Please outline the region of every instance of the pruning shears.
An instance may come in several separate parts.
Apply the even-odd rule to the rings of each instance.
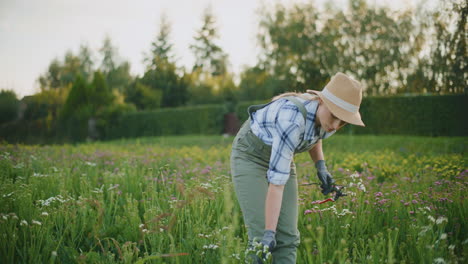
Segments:
[[[316,202],[316,204],[320,204],[325,203],[330,201],[334,202],[338,200],[339,198],[343,196],[347,196],[347,194],[343,192],[344,186],[336,185],[332,185],[332,191],[330,191],[335,193],[335,194],[333,198],[329,198],[321,201]],[[306,183],[304,184],[300,184],[301,186],[310,185],[321,185],[317,183]]]

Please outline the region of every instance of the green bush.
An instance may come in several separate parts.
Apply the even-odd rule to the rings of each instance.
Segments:
[[[134,137],[145,136],[175,135],[190,134],[220,134],[223,130],[223,118],[225,113],[223,105],[203,105],[199,106],[161,109],[161,110],[146,111],[124,114],[113,128],[108,134],[108,138]]]
[[[14,91],[5,91],[1,90],[0,93],[0,124],[15,120],[16,119],[18,115],[19,105],[19,101]]]
[[[42,144],[51,143],[51,138],[55,137],[53,134],[54,132],[48,120],[43,118],[44,119],[30,120],[19,120],[6,123],[0,125],[0,141],[5,140],[6,142],[15,143],[38,144]]]
[[[466,114],[468,111],[468,95],[462,95],[424,96],[418,96],[402,96],[382,97],[364,98],[361,107],[361,111],[362,119],[366,125],[364,128],[355,126],[345,126],[344,131],[351,134],[374,134],[378,135],[387,134],[413,135],[424,136],[468,136],[468,128],[466,120]]]
[[[448,95],[446,96],[409,96],[375,97],[364,98],[360,111],[366,127],[347,125],[338,133],[343,134],[360,134],[389,135],[393,134],[427,136],[468,136],[468,124],[465,120],[465,113],[467,113],[468,95]],[[223,134],[224,117],[229,107],[221,104],[217,105],[207,105],[173,108],[166,108],[158,110],[134,112],[134,108],[124,107],[111,108],[99,121],[98,128],[101,135],[100,139],[128,138],[146,136],[178,135],[187,134]],[[65,129],[45,119],[33,121],[20,121],[6,123],[0,126],[0,141],[3,139],[9,142],[40,143],[45,143],[53,141],[75,141],[87,134],[86,123],[80,125],[79,121],[69,118]],[[260,104],[268,101],[239,102],[234,110],[241,124],[248,118],[247,109],[249,105]]]
[[[466,113],[468,113],[468,95],[462,95],[423,96],[418,95],[416,96],[368,97],[363,99],[360,110],[363,122],[367,125],[364,128],[347,124],[340,132],[342,134],[373,134],[377,135],[388,134],[414,135],[425,136],[468,136],[468,122],[466,122]],[[266,101],[240,102],[236,109],[236,113],[242,123],[248,118],[247,109],[249,105],[266,103]]]

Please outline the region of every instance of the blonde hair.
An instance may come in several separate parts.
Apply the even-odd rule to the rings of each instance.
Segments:
[[[295,92],[287,92],[278,95],[272,98],[272,101],[274,101],[284,97],[293,96],[299,97],[306,100],[318,100],[319,98],[320,97],[315,94],[310,92],[305,93],[307,94]]]

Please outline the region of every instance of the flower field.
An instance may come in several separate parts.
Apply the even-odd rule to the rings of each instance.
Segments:
[[[0,263],[244,263],[247,236],[230,177],[229,161],[231,137],[211,136],[185,136],[181,137],[144,138],[131,140],[58,146],[0,145]],[[324,152],[328,167],[338,184],[345,186],[346,195],[335,202],[317,203],[325,198],[316,185],[299,185],[299,189],[301,245],[298,250],[298,263],[466,263],[468,248],[468,210],[466,200],[468,185],[468,158],[466,154],[468,140],[464,138],[434,138],[391,136],[354,136],[338,135],[324,141]],[[314,165],[306,153],[295,156],[300,184],[317,182]]]

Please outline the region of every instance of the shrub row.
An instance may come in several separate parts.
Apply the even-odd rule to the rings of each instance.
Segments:
[[[466,116],[468,112],[468,95],[448,95],[444,96],[401,96],[364,98],[360,111],[366,127],[345,126],[339,134],[372,134],[376,135],[391,134],[427,136],[468,136],[468,124]],[[174,108],[168,108],[157,110],[125,113],[107,122],[100,139],[128,138],[146,136],[178,135],[189,134],[221,134],[224,130],[224,117],[227,112],[226,105],[203,105],[197,106]],[[44,119],[33,121],[15,121],[0,126],[0,141],[31,143],[55,143],[80,141],[84,137],[75,137],[73,132],[81,131],[86,134],[87,129],[85,124],[70,121],[65,132],[64,127],[57,126],[52,122],[48,122]],[[249,105],[266,103],[266,101],[239,102],[234,110],[241,124],[248,118],[247,109]]]
[[[137,137],[144,136],[178,135],[187,134],[221,134],[223,131],[223,117],[226,112],[224,105],[203,105],[199,106],[173,108],[169,108],[157,110],[136,112],[125,114],[119,118],[117,123],[110,126],[107,134],[109,138]]]
[[[425,96],[405,96],[371,97],[364,98],[360,110],[361,115],[366,127],[351,126],[347,124],[339,134],[375,134],[373,135],[391,134],[429,136],[468,136],[468,121],[467,117],[468,109],[468,95],[460,95]],[[247,108],[249,105],[265,103],[260,101],[255,101],[251,102],[243,102],[238,104],[236,111],[241,123],[248,119]]]

